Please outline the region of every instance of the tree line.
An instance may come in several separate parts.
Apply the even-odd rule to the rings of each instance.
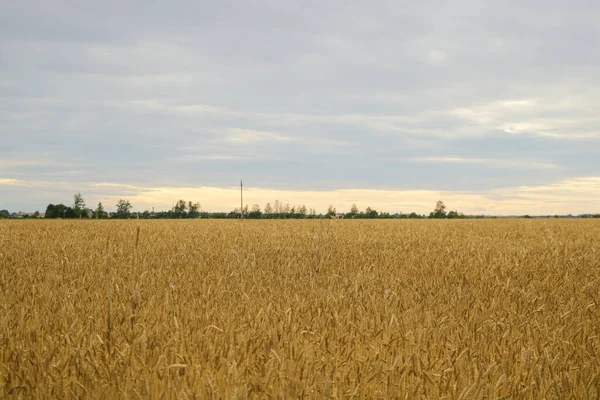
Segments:
[[[73,204],[69,206],[62,204],[49,204],[46,209],[45,218],[82,219],[190,219],[201,218],[224,219],[303,219],[326,218],[375,219],[442,219],[483,218],[483,216],[467,216],[455,210],[447,211],[446,206],[442,201],[438,201],[433,211],[427,215],[414,213],[395,213],[381,212],[369,207],[361,211],[354,203],[348,212],[339,213],[334,205],[329,205],[326,213],[317,213],[315,209],[308,208],[304,205],[292,205],[275,200],[272,204],[268,202],[263,209],[257,203],[251,206],[245,205],[242,210],[236,208],[228,212],[209,212],[203,210],[199,202],[180,200],[176,202],[170,210],[156,212],[148,210],[141,212],[132,212],[133,207],[129,200],[120,199],[115,205],[116,211],[108,213],[101,202],[93,209],[87,207],[82,193],[78,193],[73,196]],[[31,214],[19,215],[20,218],[41,218],[40,212]],[[600,218],[600,214],[588,214],[580,216],[582,218]],[[6,210],[0,210],[0,218],[7,218],[11,216]]]
[[[155,211],[132,212],[132,204],[127,200],[120,199],[115,206],[117,211],[108,213],[101,201],[93,210],[86,206],[85,199],[81,193],[76,193],[73,197],[73,203],[70,207],[63,204],[48,204],[44,218],[85,219],[127,219],[131,218],[148,219],[176,219],[201,218],[234,219],[240,218],[251,219],[304,219],[340,217],[355,219],[385,219],[466,218],[463,214],[456,211],[447,212],[445,204],[439,200],[434,210],[428,216],[418,214],[413,212],[408,214],[400,213],[391,214],[387,212],[380,212],[370,207],[360,211],[354,203],[349,212],[339,213],[334,205],[329,205],[326,213],[317,213],[315,209],[309,208],[304,205],[292,205],[275,200],[273,204],[267,203],[263,210],[257,203],[250,207],[246,204],[242,209],[236,208],[229,212],[209,212],[202,210],[199,202],[180,200],[175,203],[171,210],[154,212]]]
[[[73,196],[73,206],[67,206],[63,204],[49,204],[46,209],[45,218],[55,219],[57,218],[74,219],[76,218],[81,219],[94,218],[98,219],[115,218],[123,219],[130,218],[132,206],[128,200],[119,200],[116,205],[116,212],[112,213],[106,212],[102,203],[100,201],[94,210],[86,207],[85,201],[81,193],[78,193]]]

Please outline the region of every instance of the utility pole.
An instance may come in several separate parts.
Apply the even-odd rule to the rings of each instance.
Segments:
[[[241,200],[240,215],[240,219],[243,219],[243,182],[241,179],[240,184],[240,190]]]

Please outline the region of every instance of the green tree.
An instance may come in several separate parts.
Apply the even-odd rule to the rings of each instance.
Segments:
[[[45,218],[51,219],[58,218],[57,213],[56,206],[53,204],[49,204],[46,209],[45,214]]]
[[[438,201],[434,210],[430,213],[429,218],[440,219],[446,218],[447,214],[445,210],[446,208],[445,204],[442,201]]]
[[[106,217],[106,214],[103,206],[101,202],[99,202],[97,207],[93,214],[95,219],[102,219]]]
[[[351,209],[349,215],[349,216],[354,217],[357,215],[358,215],[359,211],[358,206],[357,208],[356,204],[352,204]]]
[[[327,217],[331,217],[336,216],[337,212],[335,207],[333,205],[329,205],[328,208],[328,210],[326,214]]]
[[[45,214],[45,218],[53,219],[58,218],[77,218],[78,216],[74,209],[66,206],[62,204],[52,205],[54,204],[49,204],[46,210]]]
[[[378,217],[378,213],[376,210],[371,208],[372,207],[367,207],[367,209],[365,211],[365,217],[368,218],[376,218]]]
[[[264,209],[264,213],[265,217],[270,218],[271,218],[273,213],[273,209],[270,203],[267,203]]]
[[[297,209],[297,213],[299,218],[306,218],[307,214],[307,207],[304,205],[300,205]]]
[[[190,200],[188,203],[188,217],[191,218],[196,218],[200,217],[201,206],[199,202],[192,203]]]
[[[78,218],[87,218],[87,213],[85,209],[86,204],[85,203],[84,199],[81,193],[79,192],[73,196],[73,209],[75,213]]]
[[[273,212],[276,214],[281,214],[283,209],[283,207],[280,201],[279,200],[275,200],[273,208]]]
[[[179,218],[185,218],[186,214],[187,206],[186,202],[183,200],[179,200],[173,207],[172,212],[173,210],[174,216],[174,217]]]
[[[248,218],[258,219],[262,217],[262,213],[259,205],[258,204],[254,204],[252,207],[251,211],[248,214]]]
[[[129,218],[131,214],[131,211],[132,207],[131,203],[127,200],[120,199],[116,205],[117,209],[115,215],[116,218],[123,219]]]

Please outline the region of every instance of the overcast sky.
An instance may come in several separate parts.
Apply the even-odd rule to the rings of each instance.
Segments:
[[[307,205],[323,212],[331,202],[342,212],[353,203],[392,212],[429,212],[441,198],[449,208],[471,213],[508,214],[600,213],[600,3],[590,0],[481,1],[471,0],[407,2],[289,1],[285,0],[124,2],[19,0],[0,4],[0,209],[43,211],[48,203],[71,203],[73,193],[81,191],[90,207],[102,200],[110,210],[119,198],[129,199],[137,210],[170,208],[178,198],[199,201],[206,210],[229,210],[240,203],[235,188],[243,177],[249,204],[280,201]]]

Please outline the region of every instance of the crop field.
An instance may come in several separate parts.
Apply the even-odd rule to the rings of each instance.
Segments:
[[[319,398],[445,398],[449,399],[544,398],[600,398],[600,222],[591,220],[497,220],[446,220],[370,221],[366,220],[242,221],[190,220],[160,221],[0,221],[0,398]]]

